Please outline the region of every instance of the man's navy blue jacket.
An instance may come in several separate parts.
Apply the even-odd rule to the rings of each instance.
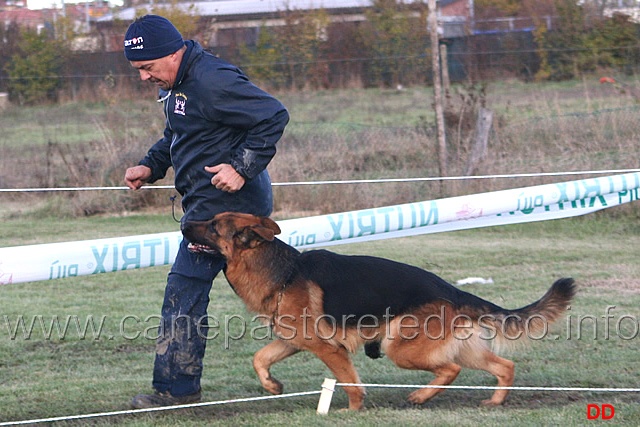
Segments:
[[[271,212],[273,203],[270,178],[265,168],[276,153],[276,144],[283,133],[289,118],[287,110],[279,101],[250,82],[240,69],[205,51],[197,42],[189,40],[173,87],[169,92],[161,91],[160,98],[163,102],[166,121],[164,137],[154,144],[140,164],[150,167],[152,171],[150,184],[164,177],[169,167],[173,166],[175,173],[175,187],[182,196],[183,220],[207,220],[219,212],[236,211],[268,216]],[[234,193],[224,192],[215,188],[211,183],[212,174],[204,170],[204,166],[213,166],[222,163],[230,164],[247,181],[242,189]]]

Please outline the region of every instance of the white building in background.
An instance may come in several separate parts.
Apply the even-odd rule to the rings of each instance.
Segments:
[[[299,11],[322,10],[326,11],[331,21],[345,23],[366,21],[365,11],[373,5],[373,0],[220,0],[216,1],[208,1],[177,3],[186,13],[194,9],[200,19],[209,19],[209,46],[222,46],[229,45],[240,39],[256,39],[260,27],[284,25],[283,12],[290,11]],[[443,28],[442,37],[460,37],[466,35],[467,26],[473,20],[474,0],[437,0],[439,20]],[[98,25],[104,26],[114,20],[132,21],[139,9],[151,10],[155,6],[162,6],[156,2],[113,11],[97,20]],[[411,6],[413,4],[424,4],[424,0],[404,0],[404,4]]]
[[[604,10],[604,16],[611,17],[615,14],[620,14],[624,15],[629,16],[630,20],[635,23],[640,23],[640,7],[621,7],[619,8],[608,8]]]

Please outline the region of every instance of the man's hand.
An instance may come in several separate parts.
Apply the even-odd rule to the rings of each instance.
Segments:
[[[125,183],[130,189],[135,190],[139,189],[140,187],[148,181],[151,176],[152,172],[150,168],[146,166],[142,165],[138,165],[127,169],[125,175],[124,179]]]
[[[213,166],[205,166],[205,171],[215,174],[214,175],[211,180],[211,184],[222,191],[233,193],[241,189],[245,183],[244,177],[237,172],[230,164],[220,164]]]

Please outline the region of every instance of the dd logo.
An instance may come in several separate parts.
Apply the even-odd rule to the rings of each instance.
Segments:
[[[615,414],[615,409],[613,405],[605,403],[601,405],[595,404],[587,404],[587,419],[592,420],[599,419],[605,420],[609,420],[613,418]]]

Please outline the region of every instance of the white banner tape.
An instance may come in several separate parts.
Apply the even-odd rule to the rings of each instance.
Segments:
[[[640,195],[640,172],[587,179],[420,202],[288,220],[278,222],[282,230],[280,239],[300,249],[473,228],[564,218],[582,215],[638,200]],[[164,233],[105,239],[0,248],[0,284],[46,280],[172,264],[182,237],[179,231]]]

